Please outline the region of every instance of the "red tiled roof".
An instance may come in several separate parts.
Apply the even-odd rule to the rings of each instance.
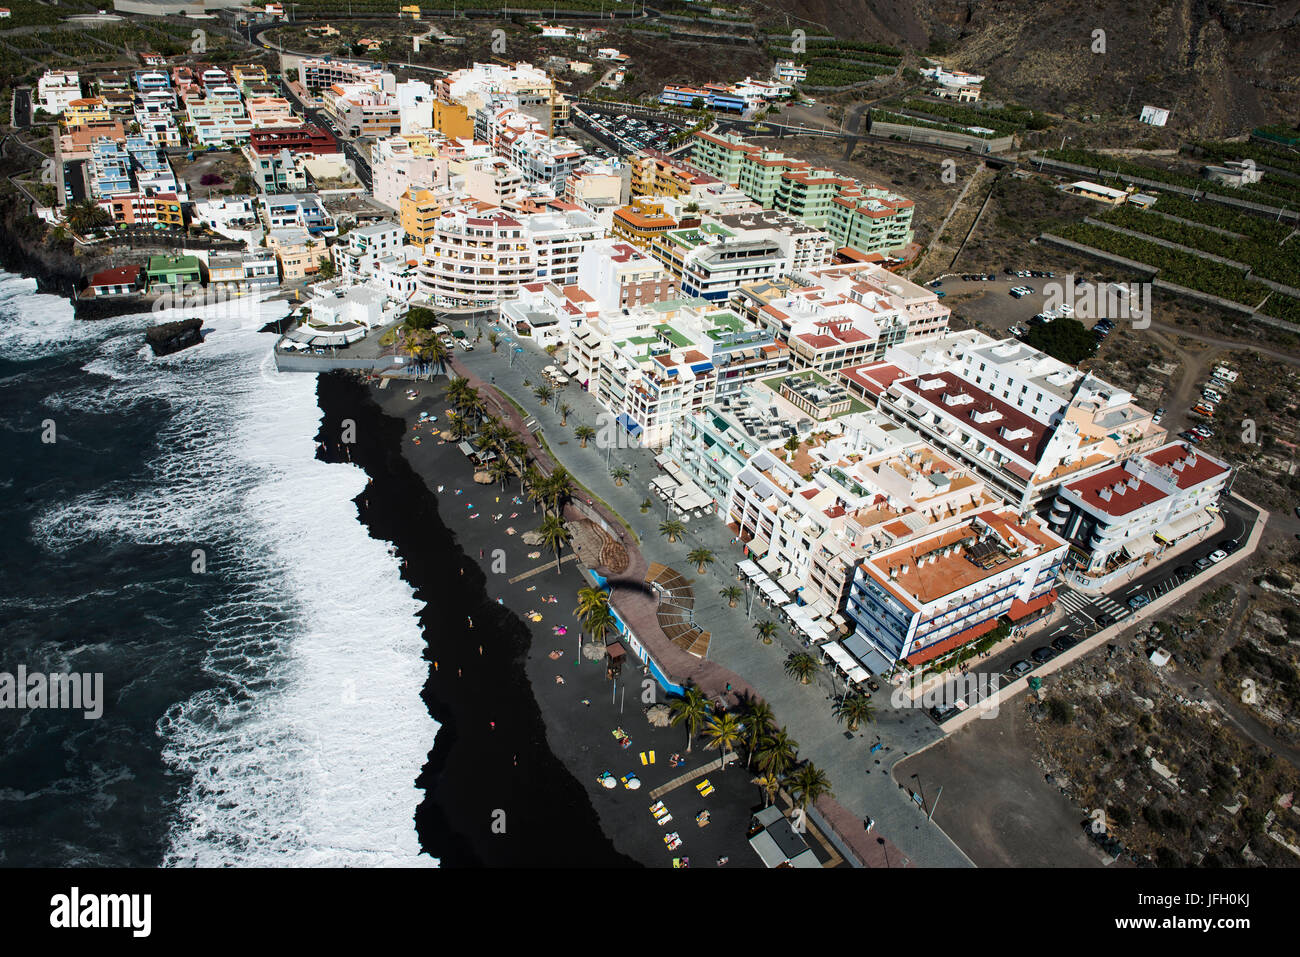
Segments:
[[[138,265],[133,265],[103,270],[92,275],[89,281],[90,286],[97,286],[127,284],[137,280],[142,267]]]
[[[1127,482],[1135,477],[1122,466],[1117,465],[1068,484],[1067,488],[1076,494],[1089,506],[1105,514],[1115,517],[1123,516],[1165,498],[1165,493],[1154,486],[1139,480],[1136,488],[1130,487]],[[1109,499],[1104,498],[1101,493],[1107,489],[1112,489]],[[1123,489],[1122,493],[1113,490],[1117,485]]]
[[[976,639],[994,630],[997,626],[997,619],[989,619],[907,656],[904,660],[908,665],[913,667],[936,658],[960,646]]]
[[[1182,443],[1173,443],[1167,446],[1151,451],[1144,458],[1158,466],[1171,466],[1181,460],[1185,463],[1181,471],[1173,471],[1179,489],[1187,489],[1223,474],[1229,471],[1214,460]],[[1194,464],[1186,464],[1194,457]]]
[[[874,363],[843,368],[838,372],[842,377],[856,384],[872,395],[879,396],[895,382],[910,375],[892,364],[882,363]]]
[[[1037,463],[1052,432],[1047,426],[989,393],[950,372],[945,371],[900,381],[899,388],[934,404],[962,423],[964,427],[973,430],[1004,450],[1024,460]],[[948,406],[942,401],[945,396],[970,395],[974,401],[963,405]],[[986,422],[978,422],[971,418],[971,412],[999,412],[999,418]],[[1024,438],[1010,440],[1001,435],[1004,428],[1013,431],[1026,429],[1031,433]],[[941,387],[927,390],[921,388],[921,381],[937,380],[942,382]]]
[[[1057,599],[1057,592],[1053,589],[1047,593],[1031,600],[1027,603],[1014,599],[1007,616],[1014,621],[1020,620],[1054,603]]]

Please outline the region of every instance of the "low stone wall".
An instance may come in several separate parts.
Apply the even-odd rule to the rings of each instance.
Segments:
[[[915,126],[870,119],[868,123],[868,132],[876,136],[897,137],[905,142],[924,143],[964,149],[977,154],[1005,152],[1014,147],[1014,137],[985,138],[967,134],[963,134],[922,126]]]

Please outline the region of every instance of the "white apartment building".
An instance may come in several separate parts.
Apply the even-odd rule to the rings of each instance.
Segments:
[[[1068,546],[1037,518],[1020,519],[1016,510],[1004,507],[981,510],[966,520],[910,542],[866,555],[855,572],[846,609],[855,626],[854,634],[843,642],[845,648],[876,673],[899,662],[912,668],[942,656],[994,630],[1001,616],[1020,624],[1047,613],[1056,598],[1054,585]]]
[[[372,192],[376,201],[395,211],[400,209],[402,195],[409,189],[427,189],[444,190],[450,186],[449,162],[446,158],[416,147],[411,139],[403,136],[393,136],[378,140],[371,152]]]
[[[500,209],[478,207],[453,209],[439,217],[419,268],[421,293],[442,306],[490,306],[516,298],[520,285],[539,280],[563,286],[576,282],[579,256],[584,248],[603,237],[597,224],[587,215],[574,209],[515,215]]]
[[[464,168],[464,194],[482,203],[493,206],[513,205],[524,196],[526,184],[521,172],[509,162],[497,156],[475,161]]]
[[[405,262],[404,245],[404,232],[399,224],[391,222],[375,222],[353,228],[330,249],[337,276],[344,279],[363,280],[373,277],[377,272],[381,261],[395,259]]]
[[[306,90],[314,92],[326,89],[337,84],[364,84],[389,93],[396,92],[396,77],[392,72],[381,70],[372,64],[350,62],[333,58],[303,58],[298,64],[299,81]]]
[[[68,107],[72,101],[82,98],[82,94],[79,75],[77,71],[60,71],[46,70],[37,82],[36,106],[55,116],[60,116]]]
[[[678,298],[680,290],[677,280],[657,261],[628,243],[605,238],[586,246],[579,257],[576,282],[594,301],[599,310],[615,311]]]
[[[410,80],[398,83],[395,90],[399,115],[400,133],[415,133],[433,128],[433,109],[434,96],[432,86],[422,81]]]
[[[1079,583],[1097,587],[1214,523],[1217,500],[1229,483],[1233,471],[1226,463],[1186,443],[1173,442],[1062,486],[1047,518],[1053,530],[1071,543],[1071,567],[1079,573]]]
[[[1061,484],[1161,445],[1166,433],[1152,422],[1152,414],[1135,403],[1131,394],[1063,363],[1013,339],[996,341],[973,330],[888,349],[885,361],[851,370],[888,416],[928,437],[934,444],[980,471],[997,491],[1018,508],[1028,509],[1043,499],[1053,497]]]
[[[210,227],[216,233],[227,238],[242,241],[251,246],[259,245],[264,232],[257,202],[251,195],[215,196],[194,202],[192,214],[194,222]]]

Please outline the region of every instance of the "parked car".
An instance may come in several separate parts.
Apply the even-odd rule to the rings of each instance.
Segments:
[[[1076,636],[1067,634],[1054,639],[1051,643],[1052,647],[1061,652],[1065,651],[1077,644],[1079,639]]]
[[[1231,554],[1238,550],[1241,546],[1240,540],[1232,539],[1222,543],[1221,550],[1228,554]]]
[[[1114,624],[1116,619],[1112,616],[1108,614],[1102,613],[1096,617],[1095,621],[1098,626],[1104,628]]]
[[[1032,665],[1027,661],[1022,659],[1016,662],[1008,669],[1008,673],[1012,674],[1018,677],[1022,676],[1032,669]]]
[[[1199,571],[1203,571],[1214,564],[1207,555],[1203,557],[1196,560],[1194,564],[1195,568]]]
[[[1199,445],[1203,439],[1198,435],[1190,431],[1185,431],[1180,434],[1180,438],[1195,445]]]
[[[1057,309],[1057,310],[1061,316],[1068,317],[1072,316],[1073,310],[1073,306],[1068,303],[1062,303]]]
[[[1127,602],[1129,607],[1136,611],[1150,604],[1150,598],[1144,595],[1136,595]]]
[[[1228,557],[1228,553],[1222,549],[1217,549],[1208,556],[1207,556],[1211,563],[1217,563],[1227,558]]]
[[[1031,654],[1031,658],[1038,663],[1044,663],[1055,657],[1059,652],[1050,647],[1045,646],[1035,649]]]
[[[942,290],[936,291],[936,297],[941,299],[946,297],[946,292]]]
[[[1156,409],[1153,415],[1153,424],[1159,424],[1162,420],[1166,410],[1162,407]]]

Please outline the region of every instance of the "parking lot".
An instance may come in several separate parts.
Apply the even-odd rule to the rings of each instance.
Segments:
[[[671,138],[683,130],[681,125],[666,118],[647,114],[630,115],[622,113],[607,112],[588,106],[574,112],[575,120],[582,128],[602,142],[621,153],[635,152],[646,148],[664,151],[669,150]]]

